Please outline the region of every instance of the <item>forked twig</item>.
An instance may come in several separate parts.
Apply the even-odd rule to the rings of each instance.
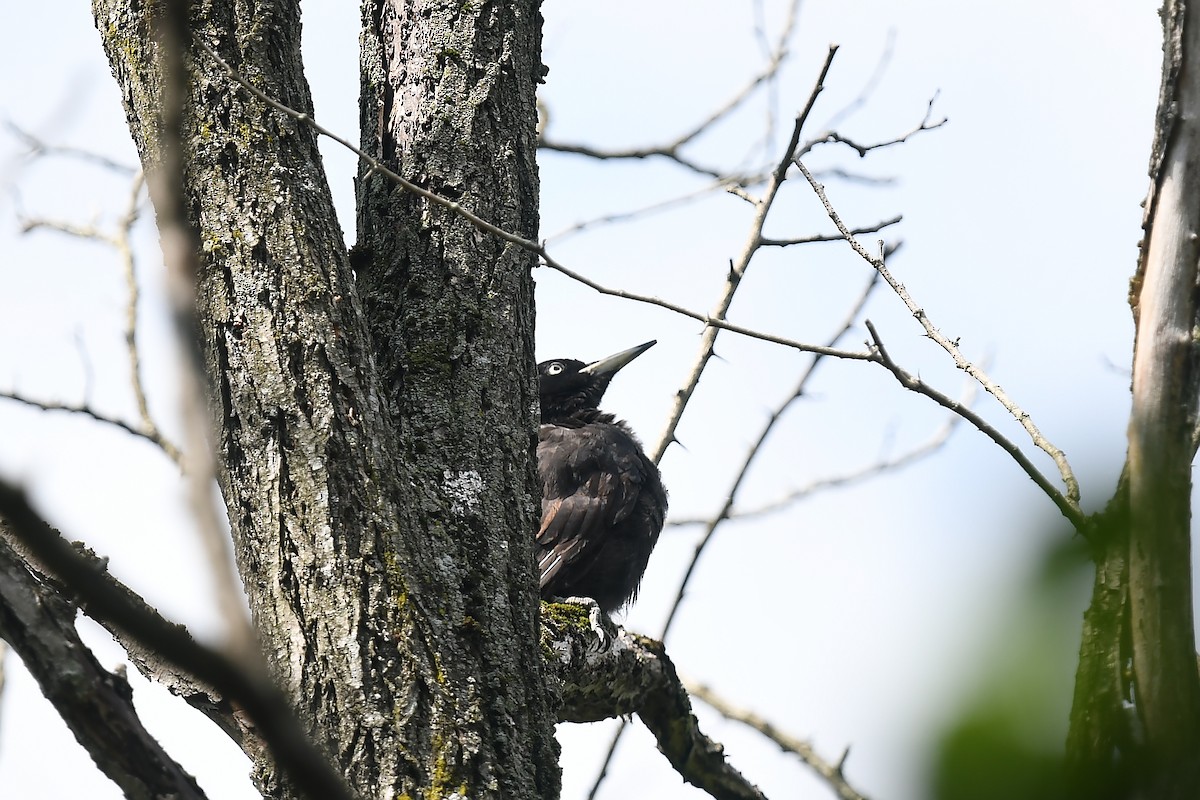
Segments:
[[[539,147],[546,150],[586,156],[598,160],[625,160],[658,157],[667,159],[700,175],[728,182],[731,178],[717,169],[703,165],[682,154],[682,148],[740,107],[763,84],[771,85],[788,56],[788,47],[798,16],[799,0],[792,0],[788,8],[787,16],[774,45],[769,48],[767,64],[736,93],[731,98],[700,121],[668,143],[643,147],[634,147],[617,150],[607,150],[585,144],[557,142],[543,135]],[[759,179],[753,176],[745,176],[735,182],[749,185]],[[768,124],[768,142],[772,126]]]
[[[795,120],[790,138],[783,155],[775,165],[761,197],[757,199],[746,198],[754,204],[755,212],[746,241],[740,254],[731,264],[725,285],[703,332],[699,353],[684,384],[677,392],[664,429],[650,453],[651,459],[658,464],[670,442],[675,441],[675,431],[709,361],[713,356],[716,337],[721,326],[715,323],[723,321],[752,258],[763,245],[762,233],[766,218],[794,160],[803,127],[818,97],[824,88],[824,83],[838,48],[831,45],[805,104]],[[740,482],[739,478],[729,493],[725,510],[713,520],[698,544],[663,628],[661,638],[665,639],[680,606],[683,594],[701,554],[728,510]],[[628,723],[623,720],[610,741],[605,758],[588,795],[589,800],[595,799]],[[821,356],[819,352],[805,375],[809,374]],[[748,458],[753,459],[756,446]]]
[[[783,155],[772,172],[761,198],[755,204],[755,212],[745,244],[731,266],[724,286],[702,335],[699,353],[684,384],[676,394],[665,426],[649,455],[656,463],[660,461],[666,449],[674,439],[677,426],[713,353],[719,326],[713,323],[724,320],[740,283],[754,256],[762,246],[762,232],[767,217],[784,181],[800,140],[801,131],[821,91],[838,48],[831,44],[807,101],[795,120],[791,136]]]
[[[795,163],[821,201],[828,216],[856,253],[879,273],[922,326],[927,336],[945,350],[952,358],[956,367],[966,372],[988,392],[1021,424],[1037,447],[1047,453],[1053,460],[1067,489],[1065,498],[1056,489],[1049,495],[1073,523],[1083,518],[1079,508],[1080,491],[1078,482],[1063,452],[1042,435],[1030,416],[985,372],[965,357],[956,343],[945,336],[932,324],[924,309],[915,302],[909,292],[889,271],[884,258],[873,255],[860,243],[854,237],[830,202],[822,186],[798,158]],[[1051,489],[1049,484],[1025,459],[1022,465],[1045,491]],[[881,362],[900,377],[880,346]],[[872,337],[879,343],[872,328]]]
[[[131,240],[132,230],[140,216],[140,197],[145,183],[143,172],[137,171],[132,181],[126,205],[113,231],[107,231],[95,224],[80,224],[64,221],[39,218],[24,219],[20,225],[24,233],[40,230],[49,230],[80,238],[96,241],[111,247],[116,251],[126,283],[125,342],[130,371],[130,381],[140,423],[136,427],[96,412],[85,402],[79,405],[69,405],[57,402],[41,402],[10,392],[0,392],[2,397],[45,410],[61,410],[88,416],[98,421],[118,427],[155,444],[182,470],[183,455],[179,447],[165,436],[150,413],[141,374],[139,348],[137,338],[137,312],[139,293],[136,275],[136,262]],[[58,151],[45,148],[35,152],[54,153]]]
[[[867,319],[866,325],[870,334],[872,347],[877,356],[875,360],[891,372],[904,387],[930,398],[940,405],[968,421],[1009,454],[1026,473],[1047,495],[1077,530],[1085,530],[1086,517],[1075,502],[1062,494],[1032,463],[1016,444],[1004,436],[993,426],[969,408],[938,391],[919,378],[904,370],[890,357],[873,323]]]
[[[730,323],[723,318],[695,311],[659,298],[606,287],[565,266],[554,258],[543,245],[505,230],[485,220],[459,204],[413,183],[387,167],[380,161],[343,138],[320,125],[310,115],[291,108],[275,100],[250,83],[204,42],[197,41],[197,45],[223,68],[231,79],[264,103],[348,149],[369,165],[370,171],[379,174],[403,188],[447,209],[480,229],[538,255],[544,266],[551,268],[600,293],[659,307],[704,323],[707,329],[718,328],[799,350],[855,360],[870,360],[870,355],[864,352],[838,351],[804,343]],[[787,165],[783,164],[782,169],[786,172]]]

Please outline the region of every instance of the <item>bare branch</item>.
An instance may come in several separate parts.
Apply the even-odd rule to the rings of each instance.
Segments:
[[[767,246],[784,247],[799,244],[807,244],[811,243],[844,241],[845,237],[842,233],[836,234],[816,234],[804,237],[785,239],[774,239],[764,237],[760,239],[760,245]],[[901,222],[903,218],[900,214],[872,225],[849,230],[851,234],[875,233]]]
[[[660,638],[665,640],[682,604],[686,589],[697,566],[699,559],[720,526],[728,518],[740,486],[748,472],[750,466],[776,424],[793,402],[801,397],[823,355],[818,353],[804,371],[792,395],[771,415],[756,441],[749,450],[730,488],[721,511],[707,522],[707,528],[700,538],[678,587],[677,592],[661,631]],[[828,341],[831,346],[847,333],[862,310],[879,280],[878,275],[872,275],[849,313],[838,330]],[[589,800],[595,797],[605,777],[619,742],[626,728],[624,719],[611,738],[605,758],[589,793]]]
[[[560,241],[597,226],[623,222],[687,204],[720,190],[734,191],[736,187],[732,185],[729,180],[720,179],[693,191],[630,210],[610,214],[579,222],[546,237],[543,244],[555,241]]]
[[[676,394],[668,420],[650,454],[653,461],[658,462],[671,442],[675,440],[675,432],[689,401],[712,354],[719,328],[714,322],[724,320],[742,278],[755,254],[761,246],[762,233],[766,218],[783,183],[799,142],[802,128],[824,86],[824,82],[837,51],[837,45],[829,46],[827,54],[804,108],[796,117],[791,136],[783,156],[777,164],[760,199],[756,203],[755,214],[743,249],[731,266],[725,285],[702,335],[700,351],[683,386]]]
[[[857,254],[879,273],[923,327],[927,336],[944,349],[952,358],[956,366],[967,373],[997,399],[1001,404],[1022,426],[1030,436],[1034,444],[1053,459],[1067,488],[1065,501],[1072,510],[1067,519],[1082,519],[1078,506],[1080,495],[1078,482],[1064,454],[1040,433],[1029,414],[1018,405],[980,368],[965,358],[957,344],[946,337],[932,324],[923,308],[916,303],[903,285],[892,276],[886,265],[884,258],[872,255],[854,237],[831,204],[822,186],[802,163],[797,159],[796,164],[821,201],[829,217]]]
[[[172,443],[165,439],[156,431],[149,431],[122,420],[106,416],[86,405],[70,405],[53,401],[40,401],[31,399],[15,393],[0,391],[0,398],[12,401],[44,411],[61,411],[86,416],[98,422],[118,428],[138,438],[143,439],[153,444],[178,463],[180,457],[179,452]]]
[[[744,458],[731,484],[722,507],[718,513],[707,522],[706,530],[699,540],[678,587],[675,597],[661,631],[661,638],[665,640],[681,607],[686,591],[700,558],[720,527],[729,517],[742,484],[749,472],[750,467],[762,449],[774,428],[789,408],[803,396],[811,379],[823,358],[823,354],[817,354],[803,372],[793,392],[770,416]],[[878,276],[873,275],[865,287],[838,329],[828,340],[831,345],[836,343],[850,330],[878,283]]]
[[[891,372],[905,388],[926,396],[953,413],[960,415],[1009,454],[1034,482],[1046,493],[1077,531],[1086,533],[1086,518],[1076,503],[1063,495],[1032,463],[1016,445],[969,408],[936,390],[919,378],[899,367],[887,352],[872,322],[867,319],[866,324],[872,340],[872,346],[877,356],[875,360]]]
[[[768,54],[768,61],[764,68],[726,102],[672,141],[665,144],[618,150],[606,150],[583,144],[557,142],[547,137],[543,131],[539,148],[556,152],[582,155],[599,160],[624,160],[657,157],[665,158],[693,172],[722,181],[729,181],[729,176],[718,169],[702,165],[683,155],[681,149],[738,108],[762,85],[768,84],[776,77],[788,54],[787,44],[793,33],[798,14],[799,0],[792,0],[781,33]],[[736,182],[746,185],[754,182],[754,178],[739,178]],[[772,126],[768,125],[768,138]]]
[[[140,216],[140,196],[144,181],[142,172],[138,169],[133,179],[125,211],[120,218],[115,232],[107,232],[93,224],[88,225],[44,219],[28,219],[23,221],[21,229],[25,232],[46,229],[81,238],[94,240],[115,248],[121,262],[128,292],[125,335],[131,370],[131,384],[140,419],[140,428],[99,414],[85,404],[78,406],[33,401],[11,393],[0,393],[0,396],[46,410],[63,410],[86,415],[98,421],[119,427],[134,435],[152,442],[178,465],[182,467],[182,452],[162,434],[149,412],[140,372],[136,334],[138,291],[135,273],[135,260],[130,236],[132,228]],[[38,153],[62,155],[62,148],[52,148],[38,144]],[[19,133],[32,145],[38,141],[9,124],[10,128]],[[101,158],[103,165],[115,168],[112,164]]]
[[[642,148],[629,148],[622,150],[604,150],[583,144],[556,142],[543,134],[539,149],[561,153],[579,155],[598,160],[627,160],[660,157],[671,161],[697,174],[715,179],[721,179],[724,175],[719,169],[702,165],[689,159],[670,146],[654,146]]]
[[[49,410],[67,410],[86,414],[100,421],[115,424],[156,444],[182,469],[183,453],[163,435],[150,413],[140,372],[137,339],[137,310],[139,291],[136,277],[134,253],[131,240],[131,232],[140,215],[140,199],[144,181],[143,173],[139,170],[133,179],[124,213],[119,218],[115,231],[108,232],[94,224],[83,224],[39,218],[26,219],[22,223],[22,230],[27,233],[38,230],[49,230],[102,243],[115,249],[122,266],[127,288],[125,340],[131,375],[131,385],[140,421],[140,430],[135,430],[130,426],[95,414],[86,406],[67,407],[62,405],[36,403],[10,394],[0,393],[0,397],[6,397]]]
[[[853,484],[894,471],[928,457],[942,448],[963,418],[956,414],[950,414],[943,425],[924,442],[900,454],[886,458],[842,474],[821,478],[790,491],[775,500],[753,508],[742,509],[734,508],[725,517],[729,520],[741,520],[764,516],[782,511],[824,490]],[[706,517],[676,518],[669,520],[668,525],[673,526],[708,524],[711,520]],[[960,402],[969,407],[971,403],[970,398]]]
[[[407,180],[343,138],[323,127],[309,115],[295,110],[276,101],[251,84],[205,43],[198,41],[197,45],[218,63],[234,81],[263,102],[336,142],[353,152],[370,166],[372,171],[382,175],[403,188],[455,213],[480,229],[537,254],[545,265],[603,294],[657,306],[704,323],[708,330],[721,329],[806,352],[811,352],[855,360],[870,360],[870,355],[862,352],[833,350],[770,334],[727,322],[723,317],[701,313],[658,298],[606,287],[565,266],[554,258],[542,245],[506,231],[479,217],[456,202],[442,197]],[[797,121],[797,132],[815,101],[814,95]],[[783,179],[789,162],[784,161],[776,169],[779,184]],[[836,48],[831,48],[821,75],[823,80]],[[744,255],[747,263],[758,245],[748,245],[748,251]],[[761,234],[761,220],[756,229]],[[765,207],[761,216],[765,217]]]
[[[193,777],[169,756],[143,726],[132,701],[132,690],[122,674],[107,672],[80,639],[74,625],[76,608],[32,575],[17,554],[3,541],[4,522],[0,519],[0,635],[13,646],[47,698],[100,769],[130,798],[170,797],[202,800],[205,796]]]
[[[791,348],[803,352],[808,352],[852,360],[872,360],[871,354],[864,352],[850,351],[809,344],[744,327],[719,318],[697,312],[656,297],[641,295],[623,290],[610,288],[600,284],[555,262],[547,262],[547,266],[602,294],[635,301],[657,306],[704,323],[707,328],[726,330],[749,337]],[[658,452],[654,457],[656,461],[662,456]]]
[[[29,233],[41,230],[47,230],[60,233],[77,238],[93,240],[110,245],[114,244],[112,237],[94,224],[83,224],[74,222],[44,218],[21,218],[21,233]]]
[[[683,779],[721,800],[765,800],[764,795],[726,761],[722,747],[701,733],[687,694],[662,643],[618,628],[601,615],[591,621],[585,608],[572,604],[542,604],[542,645],[561,692],[560,720],[586,722],[635,712],[655,736],[660,749]],[[599,630],[588,626],[599,623]]]
[[[252,758],[266,747],[248,720],[214,688],[199,679],[189,671],[181,670],[166,660],[157,652],[125,634],[122,629],[104,620],[94,620],[103,627],[126,652],[130,660],[144,677],[163,686],[209,718]],[[72,542],[73,547],[81,560],[89,565],[96,580],[105,582],[112,592],[122,597],[125,605],[151,615],[159,615],[143,598],[107,571],[107,561],[81,542]],[[81,603],[80,595],[70,586],[63,583],[34,557],[9,531],[0,518],[0,542],[12,548],[24,561],[25,567],[41,582],[57,593],[59,597],[75,606]]]
[[[149,411],[144,387],[141,377],[139,349],[137,339],[137,310],[139,294],[134,253],[131,240],[131,232],[140,215],[140,195],[145,182],[143,173],[139,171],[132,182],[125,212],[120,219],[116,234],[112,240],[121,262],[127,290],[125,335],[130,371],[130,380],[142,426],[147,431],[157,440],[166,441]],[[168,445],[163,449],[178,465],[182,466],[182,455],[176,446]]]
[[[88,615],[105,625],[118,629],[125,636],[158,653],[167,662],[207,684],[244,711],[278,763],[311,798],[352,800],[355,796],[323,753],[310,741],[283,694],[272,684],[259,659],[235,659],[193,640],[184,627],[169,622],[147,606],[134,604],[108,581],[98,575],[95,562],[85,559],[31,508],[22,492],[0,483],[0,513],[7,521],[11,532],[40,564],[50,571],[61,584],[70,586]]]
[[[860,158],[864,158],[872,151],[886,148],[906,142],[911,138],[923,132],[939,128],[948,123],[948,118],[944,117],[933,122],[933,106],[938,96],[936,92],[928,103],[925,115],[917,126],[896,137],[871,144],[862,144],[835,131],[829,131],[812,143],[839,143],[847,146],[857,152]]]
[[[684,685],[690,694],[704,702],[726,718],[743,723],[771,740],[786,752],[792,753],[817,772],[842,800],[868,800],[865,796],[856,790],[846,781],[843,771],[847,751],[836,764],[832,764],[818,755],[810,743],[780,730],[772,723],[751,711],[737,707],[704,685],[685,680]]]
[[[138,172],[136,168],[85,149],[46,143],[44,140],[18,126],[14,121],[5,119],[3,123],[4,127],[27,148],[26,158],[33,159],[45,156],[62,156],[93,164],[111,171],[132,176]]]

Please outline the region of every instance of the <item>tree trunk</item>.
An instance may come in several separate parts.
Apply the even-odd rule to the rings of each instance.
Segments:
[[[1200,241],[1200,21],[1194,1],[1168,0],[1163,6],[1164,62],[1141,256],[1130,295],[1136,323],[1128,458],[1119,492],[1128,491],[1127,528],[1102,542],[1095,594],[1086,625],[1068,755],[1079,774],[1114,772],[1112,744],[1123,738],[1130,742],[1121,755],[1134,797],[1192,799],[1200,794],[1200,678],[1197,671],[1191,587],[1191,463],[1196,451],[1197,397],[1200,387],[1200,358],[1194,334],[1200,324],[1197,288]],[[1107,692],[1084,701],[1079,692],[1087,676],[1103,675],[1110,668],[1131,669],[1133,691]],[[1138,720],[1122,738],[1112,730],[1121,710],[1103,705],[1131,701]],[[1127,557],[1108,546],[1127,542]],[[1094,623],[1104,615],[1107,629]],[[1112,581],[1128,581],[1114,591]]]
[[[1129,520],[1127,476],[1123,474],[1116,494],[1105,511],[1093,517],[1087,534],[1095,569],[1091,603],[1085,615],[1066,749],[1066,760],[1073,797],[1116,800],[1128,796],[1137,772],[1135,763],[1139,756],[1126,703],[1132,699],[1127,669],[1129,660],[1129,614],[1128,591]]]
[[[363,797],[557,797],[557,746],[537,645],[538,613],[531,552],[535,510],[531,259],[373,177],[360,180],[360,225],[368,251],[355,283],[311,129],[243,92],[199,47],[191,47],[190,95],[182,130],[187,206],[203,247],[197,287],[201,341],[218,429],[219,475],[250,607],[269,665],[319,742]],[[534,85],[540,74],[540,20],[534,3],[424,10],[398,19],[390,6],[364,7],[364,141],[399,170],[518,233],[536,232],[537,179],[533,161]],[[312,113],[301,64],[298,2],[194,4],[191,31],[256,87],[295,110]],[[94,12],[147,174],[160,162],[159,81],[147,6],[127,0],[94,0]],[[257,777],[264,794],[291,798],[297,789],[261,761]]]
[[[1158,798],[1193,798],[1200,795],[1200,679],[1197,669],[1192,603],[1190,543],[1191,467],[1200,371],[1195,332],[1198,322],[1197,289],[1200,223],[1200,20],[1195,3],[1171,0],[1164,5],[1164,71],[1142,259],[1135,282],[1134,304],[1137,329],[1133,369],[1133,402],[1129,434],[1130,516],[1129,574],[1132,654],[1137,709],[1144,731],[1149,779],[1142,784],[1148,795]]]

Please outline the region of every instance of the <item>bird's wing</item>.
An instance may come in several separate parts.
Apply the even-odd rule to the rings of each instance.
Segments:
[[[540,429],[538,451],[539,472],[543,483],[542,518],[537,538],[540,584],[543,588],[568,564],[584,559],[602,545],[606,530],[632,513],[645,476],[640,451],[631,436],[614,425],[586,425],[579,428],[544,424]]]

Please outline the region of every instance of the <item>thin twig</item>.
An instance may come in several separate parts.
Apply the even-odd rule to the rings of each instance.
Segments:
[[[812,352],[854,360],[870,360],[870,354],[863,352],[833,350],[766,333],[728,322],[722,317],[698,312],[659,298],[607,287],[567,267],[552,256],[543,245],[505,230],[483,219],[456,202],[438,195],[409,181],[385,166],[382,162],[320,125],[308,114],[297,111],[273,99],[251,84],[206,44],[198,41],[197,45],[220,65],[232,80],[266,104],[348,149],[368,164],[371,172],[379,174],[403,188],[455,213],[476,227],[538,255],[543,265],[603,294],[659,307],[704,323],[707,329],[721,329],[805,352]],[[780,181],[789,164],[782,162],[776,170]],[[822,79],[835,51],[835,47],[830,50]],[[812,97],[802,117],[811,109]],[[761,224],[756,230],[761,233]]]
[[[866,324],[871,337],[873,350],[877,356],[875,360],[891,372],[904,387],[929,397],[943,407],[964,418],[1008,453],[1026,473],[1047,495],[1077,530],[1084,531],[1086,517],[1075,502],[1061,493],[1032,463],[1019,447],[969,408],[936,390],[917,377],[898,366],[888,353],[872,322],[867,319]]]
[[[816,772],[842,800],[868,800],[865,796],[850,786],[844,775],[844,765],[846,754],[834,765],[818,755],[810,743],[780,730],[772,723],[751,711],[737,707],[705,685],[685,680],[684,684],[690,694],[710,706],[724,717],[747,725],[775,743],[784,751],[796,755]]]
[[[88,417],[98,422],[115,427],[133,436],[148,441],[169,455],[175,447],[168,441],[164,440],[158,432],[146,430],[125,421],[107,416],[86,405],[70,405],[59,402],[35,400],[12,392],[0,391],[0,399],[8,400],[43,411],[61,411]]]
[[[831,45],[804,107],[796,117],[791,136],[783,156],[778,162],[761,197],[756,204],[755,214],[743,249],[731,266],[725,285],[702,334],[700,351],[683,386],[675,393],[671,411],[663,431],[651,451],[650,456],[655,463],[659,462],[670,443],[675,440],[676,429],[713,352],[719,328],[724,327],[713,323],[724,320],[739,285],[753,257],[761,246],[763,226],[779,190],[783,183],[799,142],[802,129],[821,91],[837,50],[837,45]]]
[[[679,583],[676,594],[661,630],[659,638],[665,641],[681,607],[691,579],[702,555],[724,522],[729,519],[738,493],[753,463],[762,450],[772,431],[791,406],[803,397],[811,380],[824,356],[818,353],[802,373],[792,394],[772,412],[745,456],[731,484],[722,507],[718,513],[708,520],[704,534],[699,538],[689,563]],[[878,283],[878,276],[873,274],[837,331],[828,340],[831,347],[850,331]]]
[[[694,202],[703,197],[721,190],[733,188],[728,180],[717,180],[690,192],[645,205],[638,208],[609,214],[575,223],[545,238],[543,244],[563,240],[597,226],[624,222]]]
[[[132,229],[140,215],[140,199],[144,181],[144,173],[139,171],[133,180],[125,212],[120,219],[117,229],[112,241],[122,265],[127,290],[126,307],[125,338],[130,370],[130,381],[142,427],[148,432],[155,441],[162,442],[164,451],[178,465],[182,466],[182,453],[163,436],[150,412],[141,375],[139,348],[137,338],[137,310],[139,298],[139,287],[137,281],[135,256],[131,240]]]
[[[92,240],[111,245],[115,244],[113,237],[103,231],[94,224],[83,224],[46,218],[21,218],[21,233],[29,233],[41,230],[53,231],[77,238]]]
[[[545,264],[582,284],[602,294],[654,305],[701,322],[709,329],[721,329],[794,349],[803,352],[813,353],[851,360],[873,360],[868,352],[841,350],[820,345],[814,345],[744,327],[714,316],[697,312],[656,297],[641,295],[623,290],[610,288],[598,283],[555,262]],[[661,457],[661,453],[656,453],[653,457],[656,461]]]
[[[861,144],[833,130],[827,128],[813,138],[805,142],[797,151],[795,157],[798,162],[819,145],[834,143],[842,144],[856,151],[860,158],[864,158],[871,152],[903,143],[921,133],[937,129],[948,123],[948,118],[944,117],[936,122],[932,122],[932,107],[938,96],[936,92],[928,102],[926,110],[921,120],[916,126],[897,136],[869,145]],[[867,180],[860,176],[858,180]]]
[[[952,358],[956,366],[967,373],[997,399],[1001,404],[1024,428],[1036,446],[1048,454],[1054,461],[1067,488],[1066,497],[1061,499],[1074,511],[1068,518],[1080,517],[1079,506],[1080,492],[1078,482],[1063,452],[1045,438],[1033,422],[1031,417],[1013,400],[981,369],[966,358],[955,342],[947,338],[932,324],[923,308],[916,303],[904,286],[891,275],[884,258],[873,255],[855,239],[832,205],[822,186],[797,158],[796,164],[822,203],[828,216],[857,254],[879,273],[922,326],[927,336],[944,349]],[[1052,499],[1062,507],[1053,494]]]
[[[761,238],[759,243],[763,246],[785,247],[798,244],[844,241],[846,237],[840,233],[836,234],[817,234],[803,237],[784,239]],[[872,225],[851,229],[850,234],[875,233],[901,222],[903,218],[900,214]]]
[[[723,320],[752,257],[762,245],[762,233],[767,215],[783,182],[798,146],[802,129],[820,93],[838,47],[831,45],[805,105],[795,120],[791,136],[782,158],[777,162],[761,198],[755,202],[755,213],[746,242],[736,261],[732,263],[724,288],[702,334],[701,347],[693,366],[681,389],[677,393],[665,427],[649,455],[656,464],[660,461],[668,445],[675,440],[675,431],[701,376],[713,354],[718,331],[723,325],[715,324]],[[588,794],[588,800],[595,800],[628,723],[623,719],[610,741],[604,760]],[[713,533],[711,527],[702,539],[681,582],[680,591],[664,625],[662,640],[670,627],[680,603],[680,599],[701,552]]]
[[[544,150],[585,156],[599,160],[623,160],[659,157],[667,159],[695,173],[716,179],[728,181],[730,177],[718,169],[702,165],[682,154],[681,149],[738,108],[763,84],[769,84],[775,78],[788,55],[787,43],[791,38],[798,14],[799,0],[793,0],[788,9],[787,17],[774,47],[770,49],[768,64],[726,102],[713,111],[706,117],[668,143],[643,147],[634,147],[616,150],[607,150],[584,144],[553,141],[543,133],[539,147]]]
[[[784,511],[797,503],[825,490],[855,484],[910,465],[940,450],[963,419],[959,414],[950,414],[943,425],[939,428],[924,442],[898,455],[882,459],[849,472],[817,479],[803,486],[791,490],[781,497],[759,506],[744,509],[734,508],[725,517],[730,520],[744,520],[768,515]],[[673,518],[666,524],[679,527],[689,525],[708,524],[710,517]],[[968,407],[972,401],[966,398],[962,403]],[[971,386],[978,385],[971,381]]]
[[[139,170],[133,178],[125,209],[112,232],[107,231],[95,224],[83,224],[40,218],[31,218],[22,220],[22,232],[49,230],[80,238],[96,241],[114,248],[121,263],[127,289],[125,339],[131,374],[131,384],[140,422],[139,428],[95,413],[87,401],[77,406],[34,401],[11,393],[0,393],[0,396],[46,410],[61,410],[84,414],[102,422],[120,427],[157,445],[178,467],[183,468],[183,456],[181,450],[163,435],[149,411],[139,365],[139,353],[137,339],[137,310],[139,290],[136,279],[135,258],[131,240],[131,232],[140,215],[140,198],[145,176]]]
[[[538,149],[567,154],[579,155],[598,160],[637,160],[656,157],[664,158],[699,175],[720,180],[724,174],[716,168],[705,166],[688,158],[669,146],[656,146],[641,148],[629,148],[622,150],[604,150],[584,144],[557,142],[543,136]]]
[[[2,125],[29,149],[25,156],[30,159],[46,156],[62,156],[93,164],[117,173],[133,176],[139,169],[85,149],[47,143],[35,135],[26,131],[11,120],[5,119]]]
[[[933,106],[939,94],[935,93],[928,102],[925,114],[921,121],[917,126],[898,136],[872,144],[862,144],[835,131],[830,131],[817,139],[813,144],[826,143],[839,143],[847,146],[856,151],[861,159],[872,151],[891,147],[905,142],[914,136],[924,132],[939,128],[948,123],[948,118],[943,117],[935,122],[931,121],[933,116]]]

